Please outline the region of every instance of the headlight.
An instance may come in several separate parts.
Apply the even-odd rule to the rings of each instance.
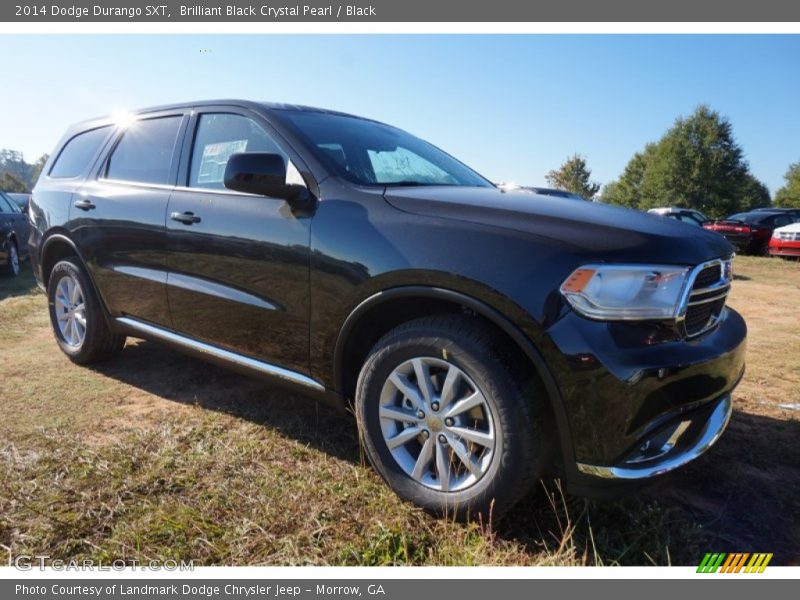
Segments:
[[[677,317],[690,268],[686,267],[655,265],[586,265],[575,270],[560,287],[562,293],[576,311],[589,318],[603,320],[628,320],[671,319]]]

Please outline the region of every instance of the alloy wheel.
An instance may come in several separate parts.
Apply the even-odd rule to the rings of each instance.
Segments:
[[[491,405],[473,380],[460,368],[446,360],[429,357],[417,357],[405,361],[395,368],[384,383],[380,397],[379,418],[383,439],[393,458],[408,476],[426,487],[443,492],[457,492],[472,486],[487,473],[495,453],[496,441],[495,419]]]
[[[74,277],[66,275],[59,281],[56,289],[54,301],[55,311],[59,332],[63,340],[72,347],[79,348],[84,342],[86,335],[86,311],[85,298],[80,284]]]

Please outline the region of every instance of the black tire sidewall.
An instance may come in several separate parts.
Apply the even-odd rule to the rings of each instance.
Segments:
[[[9,277],[15,277],[19,275],[19,252],[16,243],[13,239],[7,239],[7,248],[6,255],[7,253],[6,263],[3,268],[1,273]],[[17,257],[18,270],[15,273],[12,258],[12,251],[16,253]]]

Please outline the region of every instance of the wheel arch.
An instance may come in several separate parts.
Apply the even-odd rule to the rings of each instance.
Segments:
[[[42,284],[46,292],[52,268],[60,261],[69,257],[75,257],[83,268],[87,278],[91,284],[93,292],[99,301],[102,310],[103,316],[111,329],[115,329],[114,323],[109,317],[109,313],[103,297],[82,254],[77,245],[66,233],[61,230],[57,230],[47,234],[41,245],[40,255],[40,265]]]
[[[427,314],[432,310],[439,312],[461,312],[474,313],[506,336],[533,367],[545,390],[558,432],[560,450],[565,466],[574,464],[574,453],[566,415],[557,384],[541,352],[516,324],[498,310],[482,300],[455,290],[440,287],[411,285],[391,288],[377,292],[360,302],[347,317],[340,329],[336,342],[334,354],[334,379],[336,390],[346,399],[351,398],[354,387],[353,372],[357,378],[359,364],[365,356],[362,332],[374,322],[374,317],[382,314],[391,314],[394,318],[382,327],[379,336],[372,332],[371,337],[381,337],[385,332],[408,319],[390,309],[399,302],[414,301],[416,316]]]

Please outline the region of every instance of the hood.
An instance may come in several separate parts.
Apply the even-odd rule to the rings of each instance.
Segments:
[[[572,247],[587,259],[627,262],[695,265],[704,261],[732,254],[733,248],[722,235],[671,219],[630,209],[597,203],[489,188],[420,186],[403,188],[386,188],[385,199],[398,209],[420,215],[453,219],[509,229],[529,234],[546,243],[547,240]]]

